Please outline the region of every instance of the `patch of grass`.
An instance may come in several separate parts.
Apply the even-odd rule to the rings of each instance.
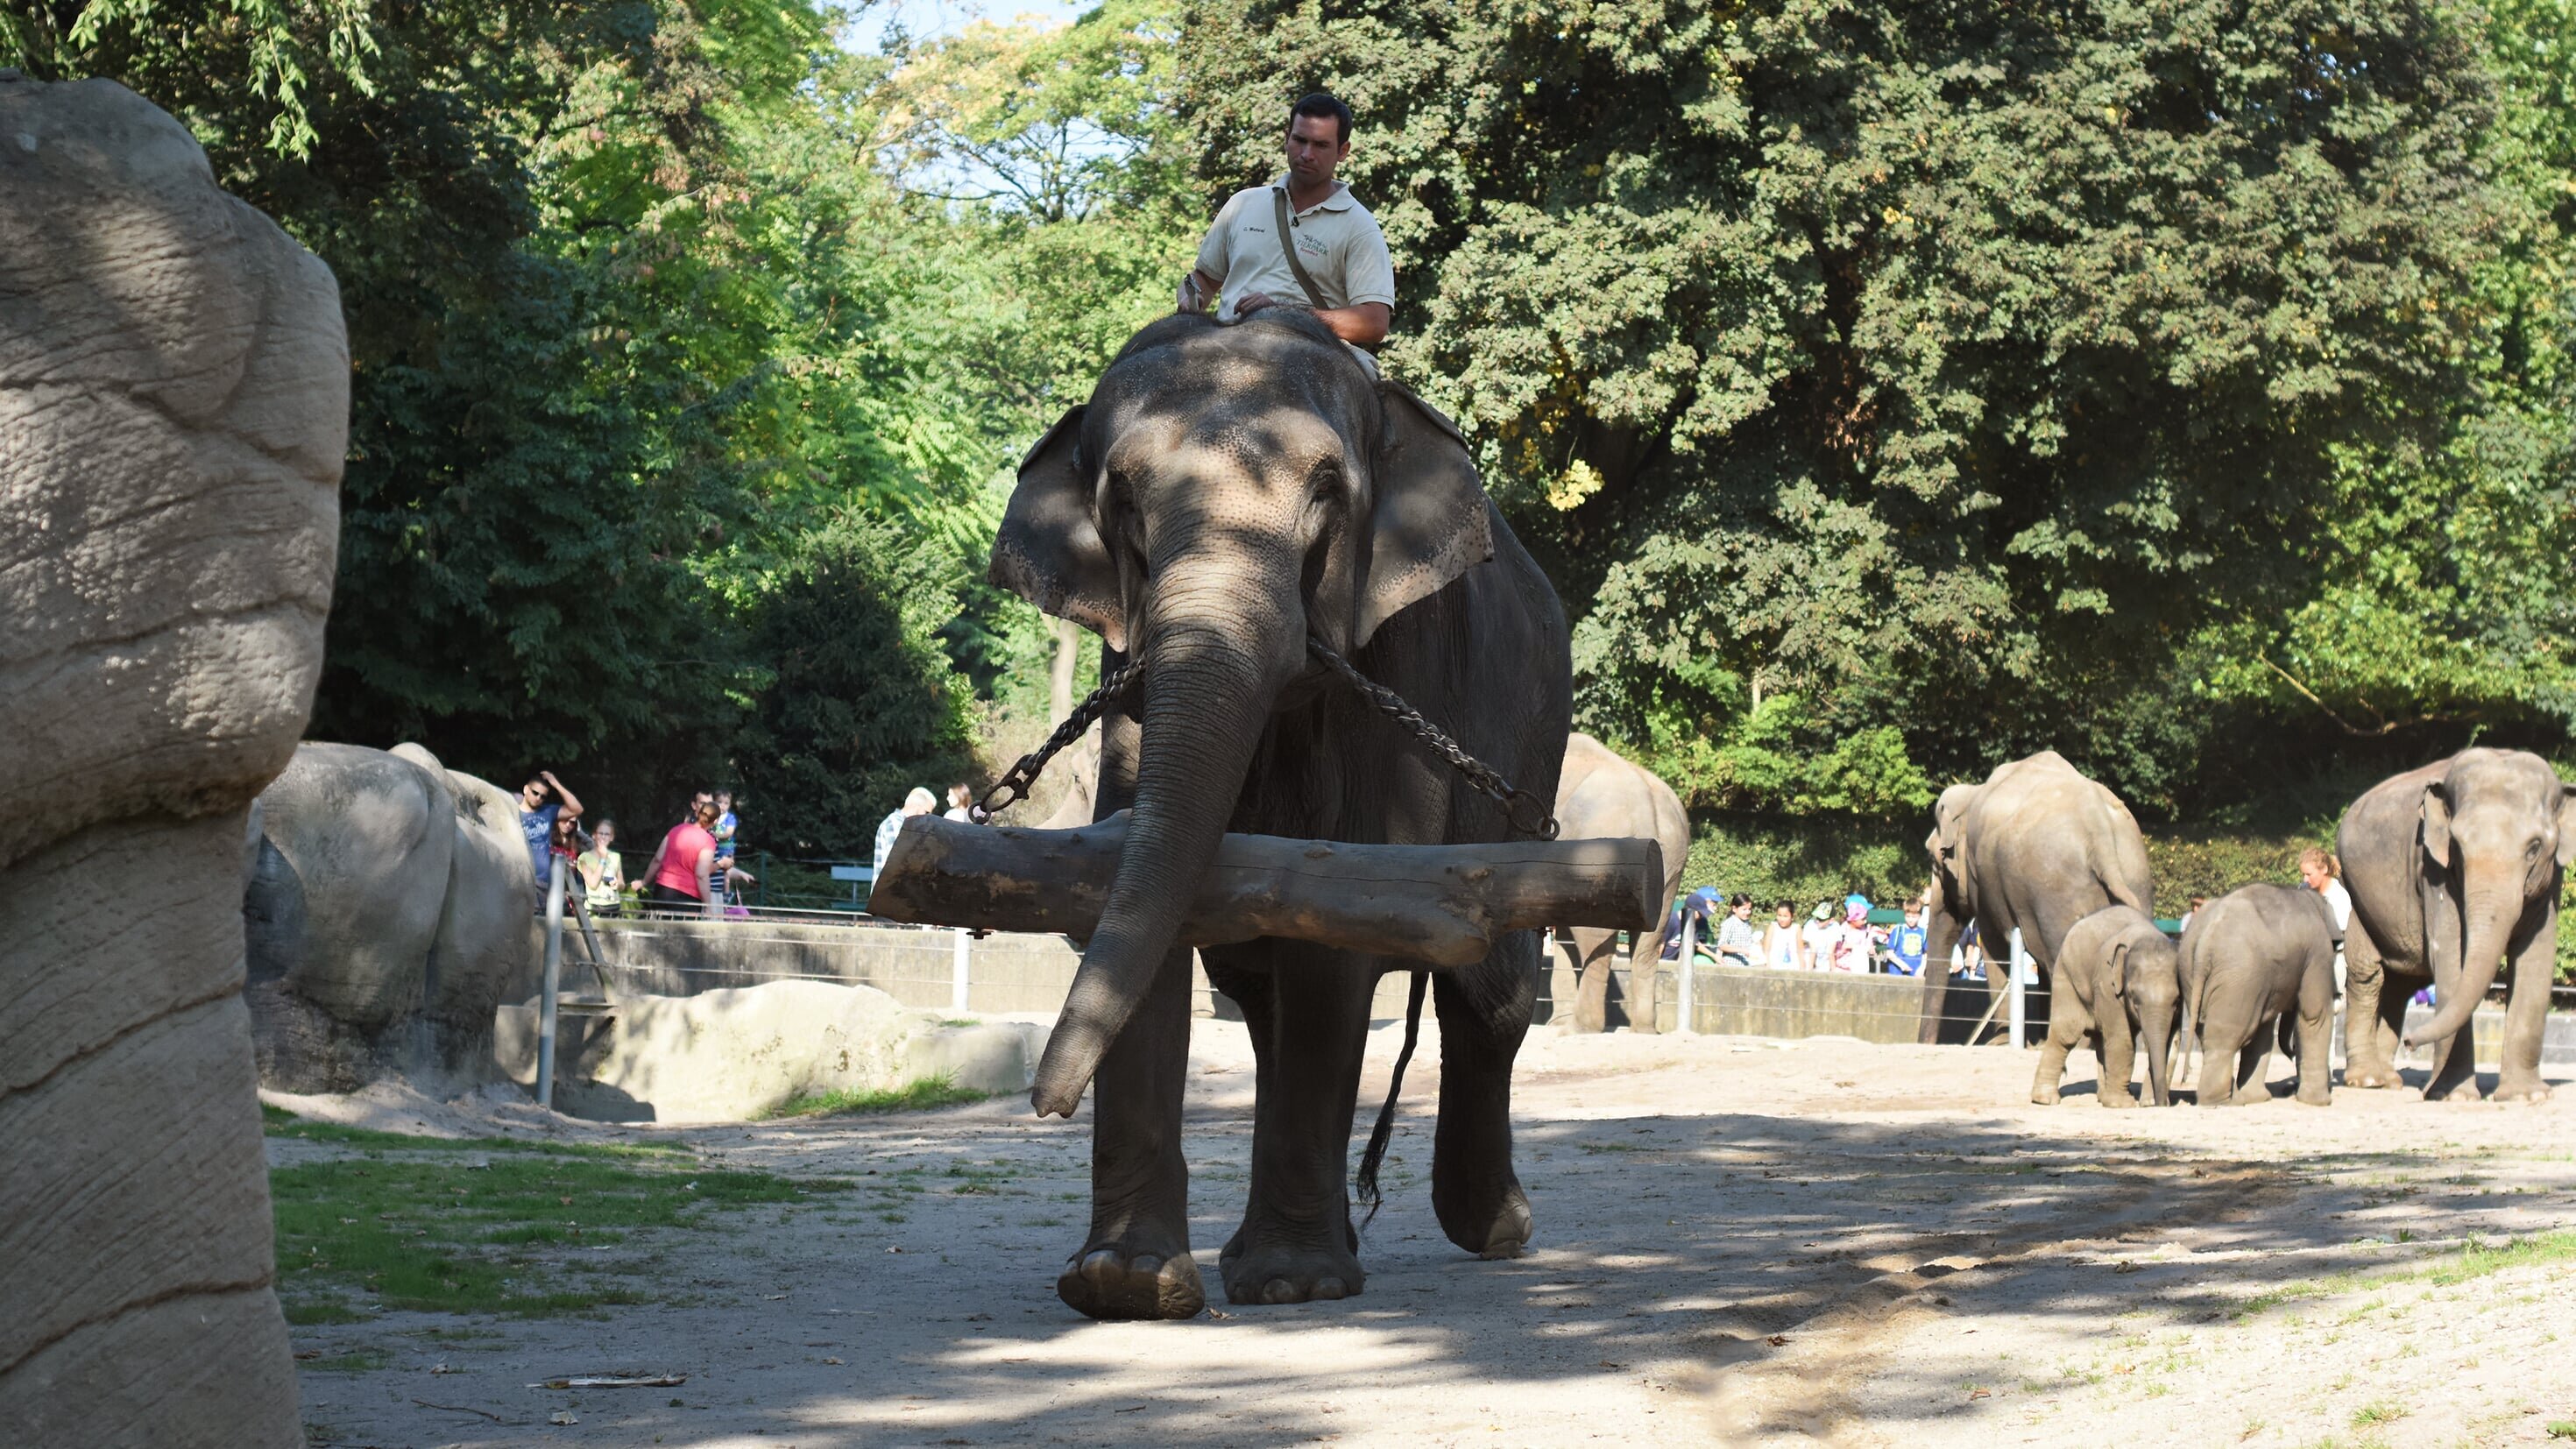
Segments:
[[[371,1292],[381,1308],[538,1316],[648,1300],[644,1295],[598,1281],[617,1265],[613,1260],[543,1258],[529,1250],[545,1245],[616,1243],[638,1230],[682,1230],[707,1226],[713,1214],[850,1189],[848,1179],[795,1180],[766,1173],[702,1168],[694,1159],[658,1148],[617,1158],[555,1151],[556,1144],[488,1143],[489,1160],[464,1160],[437,1139],[396,1138],[407,1151],[293,1165],[272,1171],[280,1287],[290,1321],[304,1325],[364,1320],[351,1297]]]
[[[2354,1428],[2363,1428],[2392,1422],[2407,1415],[2410,1411],[2407,1407],[2390,1401],[2382,1400],[2363,1405],[2353,1411],[2350,1421]]]
[[[655,1144],[606,1144],[496,1138],[446,1138],[390,1132],[308,1120],[274,1106],[261,1105],[266,1136],[384,1150],[443,1152],[505,1152],[605,1159],[680,1159],[690,1156],[685,1145]]]
[[[2576,1440],[2576,1420],[2554,1420],[2545,1425],[2545,1432],[2551,1439]]]
[[[920,1079],[895,1089],[862,1091],[844,1089],[817,1095],[798,1097],[760,1114],[764,1120],[805,1117],[859,1115],[933,1109],[987,1100],[992,1094],[956,1087],[945,1075]]]

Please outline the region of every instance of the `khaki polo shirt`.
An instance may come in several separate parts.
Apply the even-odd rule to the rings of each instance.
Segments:
[[[1291,217],[1291,238],[1325,308],[1336,309],[1367,302],[1395,305],[1392,265],[1383,236],[1373,216],[1337,181],[1329,197]],[[1258,290],[1285,304],[1301,305],[1307,299],[1276,236],[1275,192],[1285,192],[1285,175],[1270,184],[1238,191],[1222,207],[1200,248],[1195,268],[1200,274],[1220,278],[1221,320],[1234,320],[1236,299]]]

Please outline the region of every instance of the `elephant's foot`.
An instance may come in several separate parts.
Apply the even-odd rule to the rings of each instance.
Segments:
[[[2295,1101],[2301,1105],[2316,1107],[2325,1107],[2331,1104],[2330,1094],[2324,1087],[2313,1090],[2302,1089],[2295,1095]]]
[[[2132,1109],[2140,1106],[2137,1098],[2125,1089],[2106,1089],[2098,1090],[2097,1099],[2100,1106],[2107,1109]]]
[[[2508,1069],[2502,1073],[2494,1099],[2501,1102],[2537,1103],[2548,1100],[2552,1089],[2533,1071]]]
[[[1344,1299],[1362,1293],[1366,1276],[1354,1252],[1337,1244],[1320,1245],[1283,1239],[1247,1242],[1248,1232],[1239,1232],[1222,1253],[1220,1266],[1229,1301],[1238,1304],[1286,1304]]]
[[[1489,1261],[1520,1257],[1534,1231],[1534,1219],[1525,1194],[1515,1178],[1506,1177],[1498,1185],[1481,1192],[1445,1193],[1435,1183],[1434,1208],[1446,1236],[1456,1245]]]
[[[1071,1259],[1057,1284],[1060,1299],[1090,1318],[1110,1320],[1186,1319],[1194,1317],[1205,1309],[1205,1296],[1193,1257],[1186,1251],[1167,1256],[1147,1250],[1132,1250],[1125,1244],[1091,1244]]]
[[[2052,1086],[2034,1086],[2030,1099],[2034,1104],[2045,1105],[2056,1105],[2061,1099],[2058,1089]]]
[[[2473,1075],[2453,1083],[2428,1086],[2424,1093],[2424,1100],[2441,1102],[2474,1104],[2484,1101],[2484,1096]]]
[[[2359,1089],[2399,1089],[2405,1086],[2402,1076],[2394,1066],[2375,1063],[2348,1063],[2344,1075],[2344,1087]]]

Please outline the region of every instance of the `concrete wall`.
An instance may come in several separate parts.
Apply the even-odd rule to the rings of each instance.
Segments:
[[[689,995],[787,977],[804,977],[867,985],[885,991],[903,1005],[943,1010],[951,1007],[957,931],[867,923],[795,923],[766,920],[600,920],[603,951],[612,965],[611,994]],[[1080,956],[1062,936],[997,933],[967,940],[970,1011],[981,1013],[1053,1013],[1061,1008]],[[568,924],[563,989],[587,994],[597,989],[576,933]],[[1381,981],[1371,1014],[1383,1020],[1402,1016],[1409,978],[1399,972]],[[1194,967],[1193,1014],[1239,1020],[1232,1003],[1212,992],[1203,971]]]
[[[873,986],[906,1005],[942,1011],[951,1006],[957,932],[880,924],[678,920],[602,920],[603,947],[613,965],[611,993],[685,996],[785,977],[806,977]],[[1911,978],[1702,967],[1698,971],[1693,1028],[1702,1033],[1789,1038],[1837,1034],[1885,1044],[1917,1040],[1922,984]],[[996,934],[968,941],[969,1010],[978,1013],[1051,1013],[1059,1010],[1080,958],[1062,936]],[[1950,990],[1942,1040],[1963,1040],[1989,1002],[1983,985],[1968,981]],[[2561,1012],[2550,1017],[2543,1060],[2576,1063],[2576,1016]],[[1382,978],[1370,1014],[1379,1021],[1401,1018],[1410,978],[1399,971]],[[2488,1008],[2474,1017],[2479,1062],[2494,1063],[2501,1046],[2502,1012]],[[1232,1019],[1240,1016],[1194,967],[1194,1014]],[[566,990],[587,993],[597,988],[569,927],[563,981]],[[1660,974],[1659,1025],[1668,1032],[1679,1027],[1678,977],[1669,962]],[[1623,957],[1613,973],[1612,1026],[1627,1025],[1629,969]],[[2026,1005],[2033,1039],[2043,1031],[2049,1005],[2045,991],[2032,991]],[[1548,1021],[1553,1011],[1543,978],[1537,1020]]]

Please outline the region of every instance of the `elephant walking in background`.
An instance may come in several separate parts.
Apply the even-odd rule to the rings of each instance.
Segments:
[[[1998,767],[1984,783],[1953,785],[1940,795],[1927,845],[1934,877],[1919,1041],[1935,1042],[1946,1006],[1947,963],[1964,925],[1974,919],[1986,956],[2000,963],[2008,960],[2010,932],[2020,929],[2024,948],[2048,981],[2066,934],[2083,918],[2114,904],[2153,918],[2152,880],[2141,830],[2120,797],[2083,775],[2052,750]],[[2009,967],[1989,968],[1989,992],[2009,990]]]
[[[1095,811],[1133,811],[1118,871],[1038,1070],[1032,1099],[1042,1113],[1070,1115],[1090,1085],[1095,1109],[1092,1225],[1057,1284],[1064,1301],[1095,1318],[1191,1317],[1204,1302],[1188,1232],[1187,1169],[1180,1139],[1189,1029],[1190,951],[1174,947],[1184,908],[1226,830],[1366,843],[1500,842],[1511,832],[1504,809],[1310,654],[1310,638],[1338,653],[1541,802],[1555,797],[1570,715],[1569,633],[1553,590],[1487,499],[1456,430],[1401,388],[1375,383],[1312,315],[1275,307],[1233,325],[1185,314],[1148,324],[1026,458],[993,551],[994,581],[1103,635],[1105,671],[1138,661],[1141,680],[1104,719]],[[1344,1298],[1364,1286],[1345,1175],[1360,1069],[1377,978],[1413,963],[1288,940],[1265,939],[1201,951],[1210,982],[1240,1006],[1257,1058],[1249,1200],[1220,1260],[1227,1296],[1239,1303]],[[1480,964],[1434,976],[1442,1065],[1430,1181],[1436,1216],[1453,1243],[1489,1258],[1515,1255],[1532,1234],[1531,1214],[1511,1161],[1510,1070],[1534,1007],[1539,933],[1509,933]]]
[[[1563,840],[1634,837],[1658,840],[1667,872],[1661,899],[1669,904],[1679,893],[1690,843],[1689,821],[1677,795],[1658,777],[1618,755],[1588,734],[1574,733],[1568,742],[1554,809]],[[1560,933],[1566,961],[1557,967],[1551,993],[1557,1013],[1569,1015],[1576,1032],[1607,1031],[1607,1005],[1617,932],[1598,928],[1571,928]],[[1670,911],[1665,912],[1651,941],[1639,936],[1633,951],[1627,1010],[1632,1031],[1650,1033],[1658,1030],[1656,1006],[1659,992],[1661,951]]]
[[[2097,1103],[2109,1109],[2137,1106],[2129,1085],[2139,1047],[2144,1051],[2151,1102],[2157,1106],[2170,1105],[2166,1057],[2173,1038],[2182,995],[2176,946],[2147,914],[2125,905],[2115,905],[2086,916],[2067,933],[2056,957],[2056,981],[2050,997],[2049,1032],[2034,1079],[2032,1101],[2053,1105],[2071,1048],[2088,1040],[2097,1060]]]
[[[2471,1020],[2503,963],[2513,967],[2497,1094],[2509,1099],[2542,1100],[2549,1094],[2538,1070],[2555,954],[2558,902],[2564,869],[2576,855],[2576,800],[2545,759],[2527,752],[2476,748],[2382,782],[2357,799],[2341,820],[2336,844],[2353,907],[2347,942],[2346,1086],[2402,1086],[2394,1061],[2410,996],[2429,982],[2436,988],[2436,1012],[2405,1044],[2433,1046],[2434,1064],[2426,1098],[2477,1099]]]
[[[334,574],[350,363],[329,269],[250,207],[220,190],[188,129],[113,81],[43,84],[0,69],[0,620],[0,1008],[0,1441],[15,1446],[283,1449],[304,1443],[288,1329],[274,1294],[273,1221],[243,984],[243,850],[252,800],[289,760],[310,713]]]
[[[2323,896],[2302,887],[2253,883],[2209,903],[2195,913],[2181,945],[2185,1033],[2198,1033],[2203,1053],[2196,1098],[2202,1106],[2229,1105],[2246,1099],[2246,1088],[2259,1087],[2278,1021],[2281,1050],[2295,1055],[2298,1065],[2297,1101],[2311,1105],[2328,1104],[2332,1031],[2334,936],[2331,909]]]

